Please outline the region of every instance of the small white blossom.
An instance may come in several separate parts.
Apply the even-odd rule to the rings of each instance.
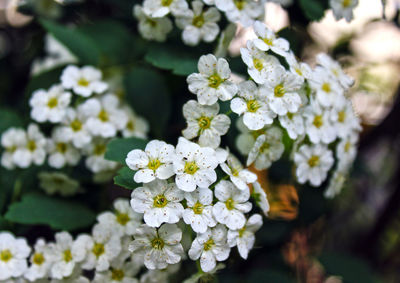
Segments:
[[[311,185],[316,187],[320,185],[327,178],[327,173],[334,163],[334,159],[332,153],[326,146],[321,144],[315,145],[302,145],[294,155],[294,160],[296,164],[296,175],[299,183],[303,184],[308,180],[311,184]]]
[[[244,125],[243,120],[240,116],[237,120],[236,125],[240,133],[237,137],[235,143],[236,146],[239,151],[242,155],[247,156],[253,147],[256,139],[258,136],[264,133],[264,129],[259,130],[255,131],[251,131]]]
[[[70,103],[71,99],[71,93],[65,91],[61,85],[53,85],[48,91],[41,89],[35,91],[30,99],[29,103],[32,108],[31,111],[31,115],[32,119],[38,122],[42,122],[49,121],[52,123],[58,123],[62,121],[66,113],[66,110]]]
[[[46,244],[44,240],[40,238],[36,242],[34,247],[34,251],[30,258],[30,262],[31,264],[27,271],[25,272],[24,277],[31,281],[34,281],[38,279],[47,278],[49,274],[50,268],[53,263],[53,255],[52,251],[48,245]]]
[[[257,179],[257,175],[253,173],[246,169],[244,169],[241,163],[234,155],[230,154],[227,159],[226,163],[220,164],[221,168],[225,173],[229,175],[230,179],[236,187],[240,189],[241,190],[248,190],[248,184],[255,182]]]
[[[335,105],[336,101],[339,97],[343,95],[343,90],[336,80],[330,76],[326,69],[321,67],[317,67],[313,72],[312,77],[309,81],[309,85],[312,90],[316,92],[316,100],[324,107],[330,107]]]
[[[329,199],[332,199],[342,191],[344,184],[346,180],[347,174],[343,172],[340,170],[335,170],[334,174],[333,175],[330,179],[329,184],[327,188],[324,193],[324,196]]]
[[[165,41],[168,33],[173,29],[172,21],[167,17],[153,18],[144,13],[143,8],[139,5],[134,5],[134,15],[139,21],[138,25],[138,29],[143,38],[149,40],[153,40],[161,42]]]
[[[129,152],[126,159],[126,163],[130,169],[137,171],[134,176],[135,182],[140,183],[148,183],[156,179],[160,179],[164,180],[169,178],[174,175],[173,162],[172,164],[175,155],[173,146],[162,141],[156,140],[151,140],[146,146],[145,151],[136,149]]]
[[[14,278],[21,276],[26,272],[27,268],[27,258],[32,250],[28,245],[25,239],[21,238],[15,238],[11,233],[7,232],[0,232],[0,280],[6,280]]]
[[[62,122],[61,131],[66,140],[71,142],[77,148],[82,148],[86,145],[91,142],[92,138],[91,134],[86,123],[86,119],[85,115],[82,110],[78,106],[78,110],[71,108],[66,109],[66,116]]]
[[[25,146],[26,142],[26,133],[23,129],[15,128],[10,128],[3,132],[1,139],[1,145],[4,149],[1,158],[1,165],[8,169],[14,169],[16,165],[14,161],[14,155],[17,149]]]
[[[183,105],[183,115],[187,122],[187,128],[182,131],[183,135],[186,139],[192,139],[199,136],[198,142],[200,146],[205,147],[217,148],[220,144],[221,140],[221,136],[226,134],[230,125],[230,120],[228,116],[224,114],[219,114],[219,104],[217,103],[210,105],[200,105],[197,101],[191,100]]]
[[[285,128],[290,138],[294,140],[298,138],[297,137],[301,136],[305,134],[305,127],[303,114],[301,109],[299,112],[295,113],[287,112],[286,115],[279,116],[279,121],[282,127]]]
[[[310,66],[306,63],[298,61],[293,53],[294,52],[288,51],[290,52],[287,52],[285,56],[284,56],[290,68],[290,71],[294,74],[302,78],[302,82],[305,79],[310,79],[312,74],[312,70]]]
[[[47,144],[48,156],[49,154],[48,161],[49,165],[54,168],[61,168],[67,165],[72,166],[76,165],[80,159],[80,153],[69,141],[68,137],[65,136],[63,130],[60,128],[54,128],[51,139],[48,139]]]
[[[339,82],[344,89],[347,89],[351,87],[354,83],[354,79],[353,79],[346,74],[344,72],[339,63],[331,58],[331,57],[324,53],[321,53],[316,56],[317,63],[329,71],[329,74]],[[349,0],[347,1],[351,1],[353,0]]]
[[[153,227],[158,227],[163,223],[177,223],[181,217],[184,209],[181,203],[184,197],[183,191],[179,190],[174,183],[168,183],[164,180],[154,180],[153,182],[146,184],[146,186],[137,188],[132,192],[131,199],[131,205],[134,211],[140,213],[144,213],[144,220],[147,225]]]
[[[239,230],[229,230],[227,234],[227,240],[230,247],[237,246],[239,253],[242,258],[247,259],[249,251],[253,248],[255,241],[255,232],[260,229],[263,223],[262,216],[258,214],[253,214],[247,221],[244,227]]]
[[[262,51],[266,51],[270,50],[278,55],[285,56],[287,51],[289,50],[289,43],[286,39],[282,38],[276,38],[275,33],[271,30],[262,22],[256,21],[253,26],[256,34],[258,38],[253,40],[255,46]]]
[[[229,21],[234,22],[234,23],[238,22],[245,27],[249,27],[253,24],[255,20],[262,18],[264,15],[264,1],[242,0],[237,1],[233,0],[215,0],[215,4],[218,9],[225,12],[225,14]]]
[[[358,0],[330,0],[329,4],[333,11],[334,17],[338,20],[345,18],[347,22],[350,22],[353,18],[353,10],[358,4]]]
[[[125,112],[128,118],[128,120],[125,127],[122,129],[122,133],[123,137],[136,137],[146,139],[149,131],[149,125],[147,121],[142,117],[136,115],[130,107],[127,106],[122,108]]]
[[[180,137],[176,149],[176,158],[174,161],[174,169],[176,174],[175,181],[179,189],[187,192],[191,192],[195,190],[197,185],[198,187],[205,188],[215,182],[217,178],[215,169],[218,165],[218,161],[216,158],[216,152],[212,148],[206,147],[200,147],[199,145],[189,141],[182,137]]]
[[[70,196],[75,194],[80,190],[80,185],[78,181],[60,172],[39,172],[38,177],[40,182],[39,185],[46,193],[50,195],[59,194],[62,196]]]
[[[332,125],[331,118],[331,112],[322,108],[319,103],[313,102],[304,109],[305,123],[306,134],[307,134],[311,142],[317,144],[321,142],[328,144],[332,142],[336,139],[337,131]]]
[[[87,156],[85,163],[87,168],[91,170],[92,172],[97,173],[107,171],[115,170],[118,166],[118,162],[111,161],[104,159],[104,155],[106,151],[106,148],[108,140],[103,139],[99,138],[96,138],[89,144],[85,146],[84,151]]]
[[[193,1],[192,3],[193,11],[189,11],[187,16],[181,17],[177,17],[176,23],[179,28],[183,29],[182,38],[184,43],[188,45],[193,46],[197,45],[202,40],[205,42],[210,42],[214,41],[217,36],[219,32],[219,27],[216,22],[220,21],[220,13],[216,8],[212,7],[204,11],[203,9],[204,5],[201,1]]]
[[[188,13],[189,9],[187,2],[184,0],[145,0],[143,3],[143,9],[144,13],[153,18],[160,18],[165,16],[170,13],[175,17],[182,16],[186,15]]]
[[[206,188],[200,188],[190,193],[185,193],[185,198],[187,201],[187,207],[183,213],[183,219],[185,223],[192,226],[193,231],[199,233],[205,233],[208,227],[213,227],[217,224],[212,214],[213,193],[210,189]]]
[[[357,151],[358,135],[356,134],[353,134],[341,139],[336,148],[336,156],[338,160],[338,169],[345,172],[348,171],[350,167],[354,161],[356,157]]]
[[[246,219],[244,214],[250,211],[253,205],[248,201],[250,197],[250,193],[249,190],[240,190],[232,183],[228,181],[222,180],[216,185],[215,190],[215,197],[219,200],[213,207],[213,214],[215,218],[219,223],[224,224],[230,229],[234,230],[242,228],[245,224]]]
[[[223,58],[218,59],[212,54],[200,56],[198,64],[199,73],[194,73],[188,76],[187,81],[189,89],[191,92],[197,95],[198,102],[203,105],[213,105],[219,99],[223,101],[230,100],[237,93],[237,86],[232,82],[228,80],[230,78],[231,72],[228,62]]]
[[[257,130],[261,129],[266,125],[272,124],[273,120],[276,115],[268,106],[266,97],[263,95],[254,82],[250,81],[246,81],[239,84],[239,88],[238,97],[234,98],[231,102],[231,107],[232,111],[240,115],[244,114],[243,119],[244,124],[251,130]]]
[[[256,203],[261,209],[266,217],[267,216],[270,209],[269,200],[268,202],[267,196],[264,190],[258,182],[255,182],[251,185],[253,185],[253,191],[251,195],[254,199]]]
[[[94,93],[98,94],[102,93],[107,90],[108,86],[105,82],[101,81],[102,77],[101,72],[97,69],[91,66],[85,66],[81,68],[74,66],[70,65],[64,69],[61,78],[62,86],[66,89],[72,89],[75,94],[85,97],[89,97]]]
[[[248,156],[247,163],[247,167],[254,162],[256,169],[261,170],[269,168],[273,162],[279,159],[282,155],[284,151],[284,146],[282,142],[282,133],[280,129],[276,127],[272,127],[268,129],[264,133],[257,137],[253,147]]]
[[[331,109],[331,115],[330,115],[333,125],[336,130],[338,137],[342,138],[346,138],[348,136],[361,130],[360,122],[359,119],[354,112],[351,101],[347,99],[343,96],[337,98],[336,107]]]
[[[46,149],[45,151],[46,143],[46,139],[42,133],[40,132],[39,127],[35,124],[30,124],[28,127],[24,146],[17,148],[13,155],[13,161],[18,167],[25,168],[29,167],[32,164],[39,165],[43,165],[46,155]]]
[[[226,260],[229,256],[230,252],[230,248],[227,242],[227,232],[225,226],[220,224],[213,228],[208,228],[206,232],[198,234],[194,240],[188,252],[190,259],[195,260],[200,259],[200,263],[201,269],[205,272],[209,272],[213,270],[216,266],[216,261],[222,261]]]
[[[92,282],[95,283],[139,283],[139,281],[134,277],[137,273],[137,269],[134,262],[113,261],[111,265],[110,269],[102,272],[96,272],[95,276]]]
[[[181,261],[181,257],[184,252],[183,248],[180,242],[182,238],[182,231],[178,228],[176,224],[164,224],[159,229],[153,228],[143,224],[136,231],[134,235],[135,240],[130,244],[129,250],[135,255],[143,258],[145,267],[152,270],[155,269],[164,269],[170,264],[174,264]]]

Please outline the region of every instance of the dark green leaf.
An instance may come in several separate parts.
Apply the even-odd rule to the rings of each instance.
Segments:
[[[159,73],[151,69],[145,68],[140,68],[136,67],[125,76],[124,83],[126,90],[126,96],[127,100],[139,115],[144,116],[149,122],[154,135],[158,137],[161,137],[167,125],[171,112],[171,103],[169,94],[163,78]]]
[[[0,108],[0,135],[6,130],[11,127],[22,127],[23,125],[21,118],[22,117],[12,110],[4,108]]]
[[[73,230],[90,226],[94,222],[96,217],[95,213],[86,207],[86,206],[79,203],[38,194],[25,194],[20,202],[10,205],[8,210],[4,217],[7,220],[15,223],[22,224],[37,225],[41,224],[48,225],[54,229],[61,230]]]
[[[113,140],[108,143],[107,148],[105,155],[105,159],[113,161],[116,161],[122,164],[125,164],[125,160],[129,152],[134,149],[144,149],[147,143],[147,141],[143,139],[132,137],[130,138],[118,138]]]
[[[114,183],[119,186],[129,189],[134,189],[141,185],[136,183],[133,179],[135,172],[127,167],[123,167],[118,171],[118,175],[114,177]]]
[[[310,20],[313,21],[317,21],[321,19],[324,15],[325,12],[324,1],[318,0],[299,0],[299,2],[300,6],[303,11],[304,15]]]

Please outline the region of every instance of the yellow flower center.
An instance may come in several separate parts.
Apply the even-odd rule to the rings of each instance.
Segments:
[[[313,124],[316,128],[320,128],[323,124],[323,120],[322,115],[317,115],[314,117]]]
[[[311,167],[315,167],[319,165],[320,161],[320,160],[319,156],[313,155],[308,161],[308,165]]]
[[[330,93],[331,91],[331,87],[329,83],[324,83],[322,86],[322,90],[327,93]]]
[[[243,10],[246,5],[246,1],[242,0],[234,0],[234,3],[238,10]]]
[[[67,150],[67,144],[62,142],[58,143],[57,142],[56,149],[57,151],[64,154]]]
[[[291,121],[293,118],[293,113],[287,112],[287,116]]]
[[[239,234],[240,239],[243,235],[246,229],[245,225],[243,228],[242,227],[239,231],[238,230]]]
[[[63,254],[63,260],[68,263],[69,262],[73,259],[72,255],[71,250],[68,249],[64,251]]]
[[[151,160],[150,160],[148,164],[148,168],[154,171],[158,169],[161,165],[161,163],[159,159],[153,159]]]
[[[45,259],[42,253],[36,253],[33,255],[32,262],[37,265],[42,265],[44,263]]]
[[[265,133],[265,130],[261,129],[260,130],[252,131],[250,133],[254,139],[256,139],[261,135]]]
[[[344,150],[346,153],[350,150],[351,146],[351,144],[348,140],[348,143],[347,141],[344,147]]]
[[[27,144],[27,146],[28,150],[32,152],[36,150],[37,146],[36,147],[36,142],[33,140],[29,140]]]
[[[9,252],[11,251],[7,249],[0,251],[0,260],[4,262],[7,262],[12,259],[13,256],[11,252]]]
[[[97,257],[95,258],[99,258],[103,253],[104,255],[105,251],[104,244],[100,243],[94,243],[92,250],[92,253]]]
[[[112,269],[111,272],[111,279],[115,281],[121,281],[123,280],[125,275],[123,270],[119,269]]]
[[[81,130],[82,128],[82,122],[80,120],[76,119],[74,119],[70,124],[70,126],[74,132],[77,132]]]
[[[152,247],[155,249],[159,250],[163,249],[164,245],[164,243],[163,239],[159,238],[160,237],[155,237],[157,238],[154,238],[151,242]]]
[[[124,226],[130,221],[130,218],[128,214],[126,213],[122,213],[118,211],[116,211],[116,219],[118,223]]]
[[[343,0],[342,5],[345,9],[346,8],[350,6],[352,1],[353,0]]]
[[[13,145],[11,146],[6,148],[6,151],[11,153],[15,152],[15,151],[17,148],[17,146]]]
[[[193,161],[191,162],[186,162],[184,167],[184,171],[187,175],[188,174],[192,175],[196,173],[199,168],[195,162]]]
[[[82,77],[82,78],[79,79],[77,83],[79,86],[86,87],[89,85],[89,81],[86,79]]]
[[[231,198],[229,198],[225,203],[228,210],[230,210],[234,209],[235,205],[235,203],[233,199]]]
[[[264,142],[260,148],[259,152],[260,151],[262,153],[267,152],[270,148],[270,144],[268,142]]]
[[[147,17],[146,22],[147,24],[154,28],[157,26],[157,22],[148,18]]]
[[[273,44],[273,39],[271,38],[262,38],[262,39],[268,46],[272,46]]]
[[[280,97],[284,96],[285,92],[285,90],[282,84],[280,84],[276,86],[274,90],[274,93],[275,97]]]
[[[174,0],[161,0],[161,5],[165,7],[167,7],[171,5],[173,1]]]
[[[47,103],[47,105],[49,108],[53,108],[57,106],[58,104],[58,99],[55,97],[53,97],[49,99]]]
[[[201,130],[204,130],[210,128],[211,124],[211,118],[203,116],[198,119],[198,124]]]
[[[209,82],[209,86],[213,88],[218,88],[219,86],[223,81],[223,79],[217,74],[215,74],[213,75],[208,78]]]
[[[106,145],[104,144],[96,144],[94,148],[94,155],[104,155],[104,154],[106,151]]]
[[[201,14],[193,18],[192,25],[199,28],[203,26],[205,22],[203,15],[204,14]]]
[[[153,205],[154,207],[161,208],[165,207],[168,203],[168,201],[164,195],[158,195],[154,198]]]
[[[344,123],[346,118],[346,114],[345,111],[340,111],[338,114],[338,120],[340,123]]]
[[[208,251],[212,249],[212,248],[215,244],[213,239],[211,238],[205,242],[203,248],[204,246],[204,251]]]
[[[192,209],[193,209],[194,213],[197,214],[202,214],[204,207],[201,203],[197,202],[196,202]]]
[[[98,117],[102,122],[106,122],[109,121],[109,114],[103,109],[99,112]]]
[[[295,71],[299,76],[303,76],[303,74],[300,68],[296,68]]]
[[[133,120],[129,120],[126,126],[128,130],[133,131],[134,131],[135,128]]]
[[[247,101],[247,108],[249,112],[254,113],[258,110],[261,106],[257,100],[251,100]]]
[[[259,71],[261,71],[263,68],[263,61],[260,59],[254,58],[253,61],[254,68],[258,70]]]

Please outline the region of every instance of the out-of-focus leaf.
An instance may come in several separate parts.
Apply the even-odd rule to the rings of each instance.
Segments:
[[[114,177],[114,184],[128,189],[132,189],[132,190],[141,185],[137,183],[132,179],[135,173],[135,172],[127,167],[123,167],[118,171],[118,175]]]
[[[274,270],[268,270],[262,269],[264,270],[255,270],[251,272],[247,282],[271,282],[288,283],[292,283],[296,282],[291,279],[285,274],[281,272]]]
[[[303,11],[304,15],[310,20],[312,21],[316,21],[320,20],[324,16],[325,10],[325,0],[299,0],[299,2],[300,6]]]
[[[25,194],[20,202],[10,205],[8,210],[4,217],[7,220],[15,223],[22,224],[38,225],[41,224],[48,225],[54,229],[63,230],[73,230],[88,227],[95,221],[96,214],[84,205],[76,202],[60,199],[39,194]]]
[[[146,140],[134,137],[130,137],[132,138],[118,138],[113,140],[108,143],[106,152],[104,157],[108,160],[115,161],[116,161],[122,164],[125,164],[125,160],[129,152],[134,149],[144,149],[147,143],[147,141]]]
[[[30,98],[32,94],[35,90],[42,89],[47,89],[51,87],[53,85],[60,80],[60,77],[62,72],[65,67],[66,66],[60,66],[32,77],[29,82],[25,90],[25,95],[26,99]],[[25,106],[29,106],[27,101]]]
[[[161,137],[163,132],[165,129],[171,114],[171,103],[169,94],[163,78],[159,73],[151,69],[136,67],[125,76],[124,81],[127,102],[130,103],[137,113],[147,119],[151,125],[151,129],[156,137]]]
[[[23,125],[21,118],[22,117],[12,110],[5,108],[0,108],[0,135],[6,130],[11,127],[22,127]]]

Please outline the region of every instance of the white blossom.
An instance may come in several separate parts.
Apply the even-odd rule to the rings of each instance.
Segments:
[[[278,55],[285,56],[287,51],[289,50],[289,43],[286,39],[282,38],[277,38],[274,32],[267,27],[263,22],[256,21],[253,26],[256,34],[258,38],[253,40],[255,46],[262,51],[266,51],[270,50]]]
[[[110,269],[102,272],[96,272],[95,276],[92,282],[95,283],[120,283],[118,282],[125,283],[139,283],[139,281],[134,277],[137,273],[137,269],[134,262],[113,261],[111,265]]]
[[[80,154],[79,150],[74,147],[69,141],[68,137],[64,136],[64,131],[60,128],[54,128],[51,139],[48,139],[47,144],[48,156],[48,162],[51,167],[56,168],[61,168],[67,165],[72,166],[76,165],[80,159]]]
[[[52,251],[46,242],[40,237],[36,242],[34,247],[34,251],[30,258],[30,262],[31,264],[26,272],[25,271],[24,277],[31,281],[34,281],[38,279],[47,278],[52,264],[53,264],[53,255]]]
[[[247,169],[244,169],[241,163],[234,155],[230,154],[227,159],[226,163],[220,164],[221,168],[230,178],[232,182],[238,189],[243,190],[248,190],[248,184],[255,182],[257,179],[257,175],[251,172]]]
[[[91,170],[92,172],[97,173],[101,172],[114,170],[118,167],[118,163],[104,159],[104,155],[106,151],[106,148],[108,140],[99,138],[95,138],[97,139],[93,139],[91,143],[85,146],[84,151],[87,155],[85,163],[87,168]]]
[[[311,142],[317,144],[321,142],[328,144],[332,142],[336,139],[337,131],[332,125],[331,118],[331,112],[322,108],[318,103],[314,101],[304,109],[305,123],[306,134],[307,134]]]
[[[262,18],[264,15],[264,1],[242,0],[237,1],[233,0],[215,0],[215,4],[218,9],[225,12],[225,14],[229,21],[234,22],[234,23],[238,22],[245,27],[249,27],[253,24],[255,20]]]
[[[13,161],[18,167],[25,168],[29,167],[32,164],[39,165],[43,165],[46,155],[46,149],[45,151],[46,143],[46,139],[40,131],[39,127],[35,124],[29,124],[26,135],[25,144],[21,147],[17,148],[13,155]]]
[[[128,120],[125,127],[122,129],[122,133],[123,137],[136,137],[146,139],[149,131],[149,125],[147,121],[142,117],[135,114],[133,110],[128,106],[124,107],[123,108],[123,109],[126,114],[128,118]]]
[[[329,199],[332,199],[342,191],[344,184],[346,180],[347,174],[340,170],[335,170],[332,177],[330,178],[328,186],[324,193],[324,196]]]
[[[76,110],[72,108],[68,108],[66,111],[66,115],[60,127],[62,133],[61,135],[65,137],[66,140],[71,142],[77,148],[81,149],[86,145],[91,142],[92,136],[90,132],[86,123],[86,116],[81,108],[77,107],[79,108]]]
[[[294,140],[301,136],[305,134],[305,127],[303,114],[302,108],[299,112],[295,113],[287,112],[286,115],[279,116],[279,121],[282,127],[285,128],[290,138]]]
[[[153,18],[160,18],[165,16],[170,13],[174,16],[183,16],[187,14],[189,10],[187,2],[184,0],[145,0],[143,3],[143,12],[147,15]]]
[[[321,53],[316,56],[317,63],[327,70],[329,71],[330,76],[336,79],[341,85],[344,89],[347,89],[351,87],[354,83],[354,79],[353,79],[346,74],[345,73],[338,62],[332,59],[331,57],[324,53]],[[353,1],[351,0],[346,0],[349,1]]]
[[[308,82],[310,87],[316,94],[315,96],[317,101],[324,107],[330,107],[335,105],[336,101],[339,97],[343,95],[343,89],[336,80],[330,76],[326,69],[321,67],[317,67],[313,72],[312,77]]]
[[[56,172],[39,172],[38,177],[40,182],[39,185],[46,193],[50,195],[59,194],[62,196],[69,196],[74,195],[80,190],[80,185],[78,181],[69,177],[69,176],[63,173],[55,171]]]
[[[266,193],[259,183],[260,182],[255,182],[251,185],[253,185],[253,191],[251,195],[254,199],[256,203],[260,208],[266,217],[268,216],[268,213],[270,209],[269,201],[268,201]]]
[[[14,161],[14,155],[17,149],[25,147],[26,143],[26,133],[23,129],[15,128],[8,128],[1,136],[1,145],[4,149],[1,158],[1,165],[8,169],[14,169],[16,165]]]
[[[349,22],[353,19],[353,10],[358,4],[358,0],[330,0],[329,3],[333,11],[334,17],[338,20],[345,18],[346,21]]]
[[[143,38],[149,40],[153,40],[161,42],[165,41],[168,33],[173,29],[172,21],[167,17],[153,18],[147,15],[143,10],[142,6],[138,5],[134,5],[134,15],[139,21],[138,25],[138,29]]]
[[[306,63],[298,61],[293,53],[294,52],[289,51],[284,56],[289,66],[291,72],[296,75],[302,78],[302,82],[305,79],[310,79],[312,76],[312,70],[310,66]]]
[[[337,165],[340,171],[344,171],[345,172],[349,170],[356,157],[357,151],[358,135],[353,133],[353,134],[349,135],[346,137],[341,139],[337,145],[336,150],[336,156],[338,160],[338,165]]]
[[[343,96],[337,98],[336,103],[336,107],[332,108],[330,117],[332,121],[333,125],[337,132],[337,136],[341,138],[345,138],[348,136],[358,132],[361,130],[360,122],[359,119],[354,112],[351,101],[347,99]]]

